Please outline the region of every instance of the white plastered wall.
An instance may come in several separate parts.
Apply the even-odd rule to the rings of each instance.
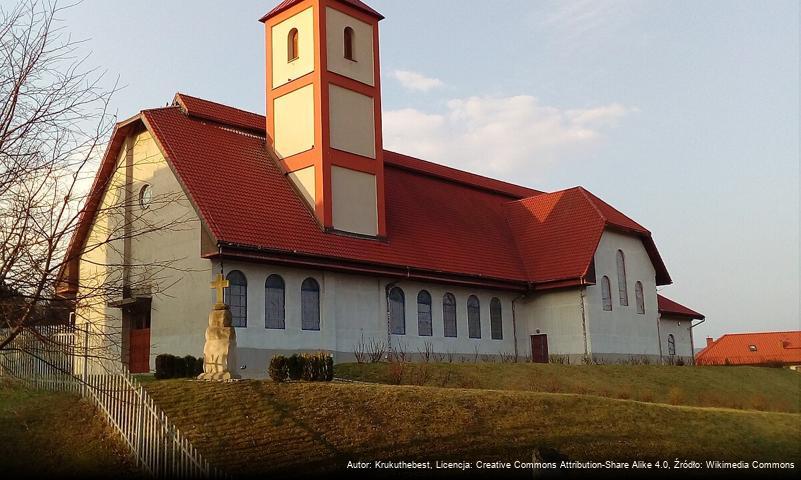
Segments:
[[[239,270],[246,276],[248,283],[248,312],[247,327],[237,329],[240,364],[246,368],[240,372],[249,377],[265,376],[267,363],[274,354],[323,350],[335,353],[336,362],[353,361],[357,344],[374,342],[386,344],[391,341],[394,348],[400,348],[416,357],[429,346],[442,355],[452,354],[454,361],[473,361],[477,348],[480,355],[514,354],[514,334],[512,320],[512,293],[480,289],[454,288],[421,282],[401,281],[395,284],[404,291],[405,305],[406,335],[388,335],[386,287],[392,281],[376,277],[295,268],[275,265],[225,261],[225,271]],[[285,284],[285,329],[265,329],[265,299],[264,288],[267,277],[274,274],[281,275]],[[308,276],[314,278],[320,286],[320,331],[304,331],[301,327],[301,285]],[[418,336],[417,313],[417,294],[424,289],[431,293],[433,336]],[[458,338],[444,338],[442,299],[447,291],[455,295],[457,306]],[[470,295],[475,295],[480,299],[482,339],[468,339],[467,300]],[[503,340],[491,340],[489,309],[492,297],[500,298],[502,306]]]
[[[272,76],[272,87],[276,88],[314,71],[315,32],[312,8],[309,8],[274,26],[271,32]],[[288,49],[289,33],[294,28],[298,30],[298,58],[292,60],[288,59]]]
[[[590,347],[588,338],[585,346],[585,322],[582,289],[574,288],[533,294],[516,302],[516,306],[518,314],[518,349],[521,357],[531,357],[531,336],[541,334],[547,335],[549,354],[568,356],[573,362],[584,356]]]
[[[315,167],[311,166],[294,172],[292,172],[288,175],[309,206],[314,209],[316,205],[316,182]]]
[[[376,132],[374,102],[373,98],[332,84],[329,88],[330,120],[330,139],[332,148],[374,159],[376,158]]]
[[[201,225],[195,211],[149,132],[137,134],[133,143],[133,232],[141,232],[153,226],[164,227],[155,232],[133,238],[131,244],[132,281],[138,287],[148,285],[152,296],[151,325],[151,369],[156,355],[163,353],[202,356],[205,330],[213,297],[209,285],[212,275],[210,261],[200,258]],[[123,250],[122,241],[113,243],[113,248],[104,247],[83,255],[80,262],[80,285],[90,284],[98,271],[100,280],[109,266],[120,263]],[[92,322],[99,322],[102,315],[115,319],[118,325],[121,321],[121,310],[96,303],[81,307],[76,314],[78,321],[83,317]],[[140,189],[146,184],[151,186],[152,196],[151,208],[143,209],[138,201]],[[124,184],[125,173],[123,149],[113,183]],[[89,235],[90,243],[94,236],[103,235],[106,219],[101,219],[91,230]],[[161,265],[168,268],[156,267],[152,265]],[[123,213],[120,209],[118,221]]]
[[[602,358],[606,355],[611,360],[620,355],[645,356],[656,359],[659,355],[657,295],[656,290],[655,270],[640,238],[607,230],[603,234],[595,255],[596,285],[587,287],[586,299],[589,336],[591,340],[591,353]],[[618,250],[624,251],[628,296],[628,306],[621,306],[619,298],[616,256]],[[612,303],[612,311],[603,311],[601,281],[605,274],[610,279]],[[637,314],[635,287],[637,281],[642,282],[645,307],[645,314]]]
[[[327,22],[327,46],[328,70],[374,87],[374,57],[373,30],[372,26],[327,6],[326,10]],[[344,53],[344,32],[346,27],[352,28],[354,32],[353,48],[354,60],[346,59]]]
[[[681,357],[685,362],[694,358],[692,330],[692,320],[686,318],[667,315],[661,315],[660,321],[660,331],[662,355],[664,360],[669,360],[668,337],[671,333],[674,337],[676,350],[676,358]]]
[[[336,166],[332,166],[332,207],[334,228],[342,231],[372,236],[378,235],[377,199],[377,192],[376,177],[371,174],[356,171]]]
[[[279,157],[284,158],[313,149],[315,139],[314,104],[314,85],[308,85],[275,99],[273,108],[275,135],[275,150]]]

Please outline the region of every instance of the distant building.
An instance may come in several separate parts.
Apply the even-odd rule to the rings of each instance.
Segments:
[[[727,334],[716,340],[707,337],[707,346],[696,357],[696,364],[701,365],[760,365],[780,363],[784,365],[801,365],[801,331],[791,331],[789,332],[774,332],[731,334]]]

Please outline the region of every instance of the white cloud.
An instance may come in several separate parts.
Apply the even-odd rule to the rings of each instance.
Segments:
[[[417,72],[402,70],[395,70],[392,74],[401,84],[405,89],[418,91],[427,92],[433,89],[442,87],[444,84],[441,80],[434,78],[427,77]]]
[[[590,108],[565,110],[540,104],[537,98],[529,96],[493,97],[486,96],[450,100],[444,113],[429,113],[413,109],[389,111],[384,113],[384,142],[387,149],[483,174],[516,181],[526,180],[531,181],[541,178],[541,168],[564,158],[596,148],[603,139],[604,130],[616,125],[619,120],[637,110],[616,103]]]

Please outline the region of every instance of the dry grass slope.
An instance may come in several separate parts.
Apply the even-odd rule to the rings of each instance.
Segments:
[[[786,369],[749,367],[685,367],[646,365],[559,365],[479,363],[475,364],[441,363],[392,365],[384,363],[371,364],[344,364],[336,366],[336,375],[341,378],[378,383],[424,385],[451,388],[470,388],[582,394],[668,404],[801,413],[801,374]]]
[[[123,478],[133,478],[139,476],[131,463],[124,447],[117,437],[110,437],[110,431],[91,406],[73,395],[36,392],[16,388],[6,382],[0,385],[0,460],[4,478],[35,477],[79,477],[84,478],[105,477],[111,474]]]
[[[217,384],[177,380],[147,383],[151,395],[210,461],[231,473],[245,474],[325,471],[342,467],[347,460],[370,459],[530,459],[533,448],[548,447],[572,459],[610,459],[631,460],[631,455],[644,459],[687,458],[751,458],[800,461],[801,457],[797,440],[801,425],[801,415],[672,406],[567,394],[357,384],[274,384],[270,382],[249,381],[230,384]]]

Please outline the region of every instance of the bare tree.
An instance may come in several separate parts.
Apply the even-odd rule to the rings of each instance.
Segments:
[[[130,205],[134,200],[129,179],[113,185],[115,174],[104,181],[93,179],[116,119],[109,111],[109,101],[117,89],[116,83],[106,89],[103,72],[89,66],[82,43],[71,38],[59,18],[71,5],[62,6],[46,0],[23,0],[9,10],[0,7],[0,330],[0,350],[11,344],[16,336],[41,321],[43,311],[63,301],[56,290],[59,274],[77,257],[101,248],[120,253],[124,240],[182,226],[191,221],[190,217],[166,218],[156,223],[131,213]],[[98,264],[98,279],[81,279],[80,291],[69,299],[73,308],[81,303],[106,305],[111,299],[119,299],[138,284],[166,291],[169,286],[159,281],[164,272],[175,268],[176,258],[141,266],[119,254]],[[93,230],[93,240],[77,250],[68,247],[82,219],[104,217],[108,220],[94,223],[102,226]],[[170,205],[181,197],[178,191],[153,198],[150,212]],[[91,191],[108,191],[111,200],[92,205],[87,202]],[[120,332],[98,332],[109,335]]]

